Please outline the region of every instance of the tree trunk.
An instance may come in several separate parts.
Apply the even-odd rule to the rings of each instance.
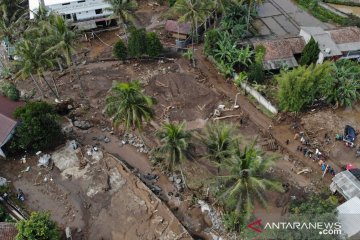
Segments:
[[[60,97],[57,86],[55,82],[55,80],[52,74],[51,77],[55,90],[57,95]]]
[[[63,68],[59,58],[56,59],[59,69],[60,69],[60,72],[63,72]]]
[[[48,87],[54,95],[56,98],[60,98],[59,97],[49,83],[46,79],[43,73],[41,73],[41,77],[45,82]]]
[[[41,94],[41,97],[42,99],[45,98],[44,91],[43,90],[37,82],[32,74],[30,74],[30,76],[37,88]]]

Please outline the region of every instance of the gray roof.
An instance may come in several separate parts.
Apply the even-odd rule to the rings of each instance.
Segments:
[[[295,58],[293,57],[289,57],[291,58],[277,59],[271,60],[267,60],[263,61],[263,65],[265,70],[270,70],[281,69],[281,68],[286,66],[290,68],[292,68],[298,66],[298,64]]]
[[[335,42],[331,37],[330,33],[323,30],[322,28],[318,27],[301,27],[301,29],[311,35],[319,45],[319,47],[321,51],[325,57],[339,56],[343,54],[342,53]]]
[[[356,196],[360,198],[360,181],[349,171],[344,171],[340,172],[334,176],[332,184],[331,183],[330,187],[333,191],[335,189],[340,193],[348,200]]]
[[[338,215],[338,219],[341,224],[341,227],[342,233],[347,234],[347,237],[350,237],[360,232],[360,201],[359,197],[354,197],[337,207]]]

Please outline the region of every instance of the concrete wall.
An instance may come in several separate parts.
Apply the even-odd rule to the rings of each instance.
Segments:
[[[252,95],[260,104],[272,113],[276,115],[278,112],[277,108],[275,107],[266,99],[258,92],[247,84],[245,83],[241,83],[241,87],[248,93]]]

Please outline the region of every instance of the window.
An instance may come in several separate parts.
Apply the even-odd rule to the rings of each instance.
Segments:
[[[84,3],[85,1],[86,0],[82,0],[78,1],[78,3]]]
[[[71,14],[66,14],[65,17],[65,19],[71,19]]]
[[[61,5],[70,5],[70,3],[64,3]]]
[[[102,14],[103,13],[103,9],[96,9],[95,12],[97,14]]]

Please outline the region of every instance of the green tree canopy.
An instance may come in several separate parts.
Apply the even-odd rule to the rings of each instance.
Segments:
[[[132,28],[130,31],[130,36],[128,42],[128,52],[131,57],[139,57],[146,53],[147,48],[146,41],[146,33],[145,29],[141,28],[140,29]]]
[[[127,52],[127,48],[123,41],[122,40],[118,40],[120,41],[116,42],[113,48],[113,54],[116,58],[120,60],[124,60],[126,59],[128,54]]]
[[[326,62],[320,65],[300,66],[296,68],[291,70],[283,71],[275,78],[278,83],[278,87],[279,89],[277,97],[279,102],[279,106],[281,110],[285,111],[294,112],[299,112],[305,107],[314,102],[315,98],[321,98],[321,94],[322,88],[326,79],[331,77],[331,73],[333,69],[331,62]]]
[[[19,221],[16,225],[18,232],[17,237],[16,235],[16,240],[60,240],[60,234],[55,222],[50,219],[50,214],[46,212],[33,212],[29,219]]]
[[[14,113],[14,117],[19,120],[19,124],[16,128],[15,135],[11,142],[12,148],[17,149],[25,150],[34,151],[44,150],[53,148],[59,145],[63,141],[63,137],[61,132],[61,128],[58,115],[55,111],[53,107],[47,103],[43,102],[29,102],[25,106],[17,108]]]
[[[163,50],[163,46],[160,41],[160,40],[155,32],[149,32],[147,33],[146,34],[146,54],[151,57],[155,57],[160,55]]]
[[[267,190],[284,191],[280,183],[271,179],[267,176],[265,176],[266,171],[274,164],[275,157],[265,156],[261,151],[256,148],[254,140],[254,142],[242,149],[238,143],[236,149],[235,154],[228,160],[223,161],[220,166],[224,175],[217,177],[220,181],[219,189],[220,188],[218,199],[225,204],[227,212],[231,212],[234,211],[241,220],[249,220],[253,213],[254,207],[254,202],[256,201],[266,207],[267,203],[264,193]]]
[[[313,37],[311,37],[310,41],[306,44],[303,50],[302,55],[299,62],[301,66],[302,65],[308,65],[316,63],[318,59],[320,51],[319,44],[315,41]]]
[[[112,88],[111,88],[110,92],[106,98],[106,103],[105,112],[113,118],[114,125],[117,127],[121,124],[124,124],[124,126],[127,130],[131,128],[141,130],[144,121],[148,122],[153,119],[155,114],[152,107],[156,102],[154,98],[147,96],[141,86],[139,81],[136,80],[128,83],[116,82]]]
[[[173,170],[175,166],[181,165],[182,161],[184,161],[189,154],[189,142],[192,136],[190,132],[185,130],[185,122],[178,124],[170,123],[164,124],[161,130],[156,133],[157,137],[161,140],[161,145],[158,150],[158,151],[165,156],[165,160],[167,161],[167,166],[169,170]]]

